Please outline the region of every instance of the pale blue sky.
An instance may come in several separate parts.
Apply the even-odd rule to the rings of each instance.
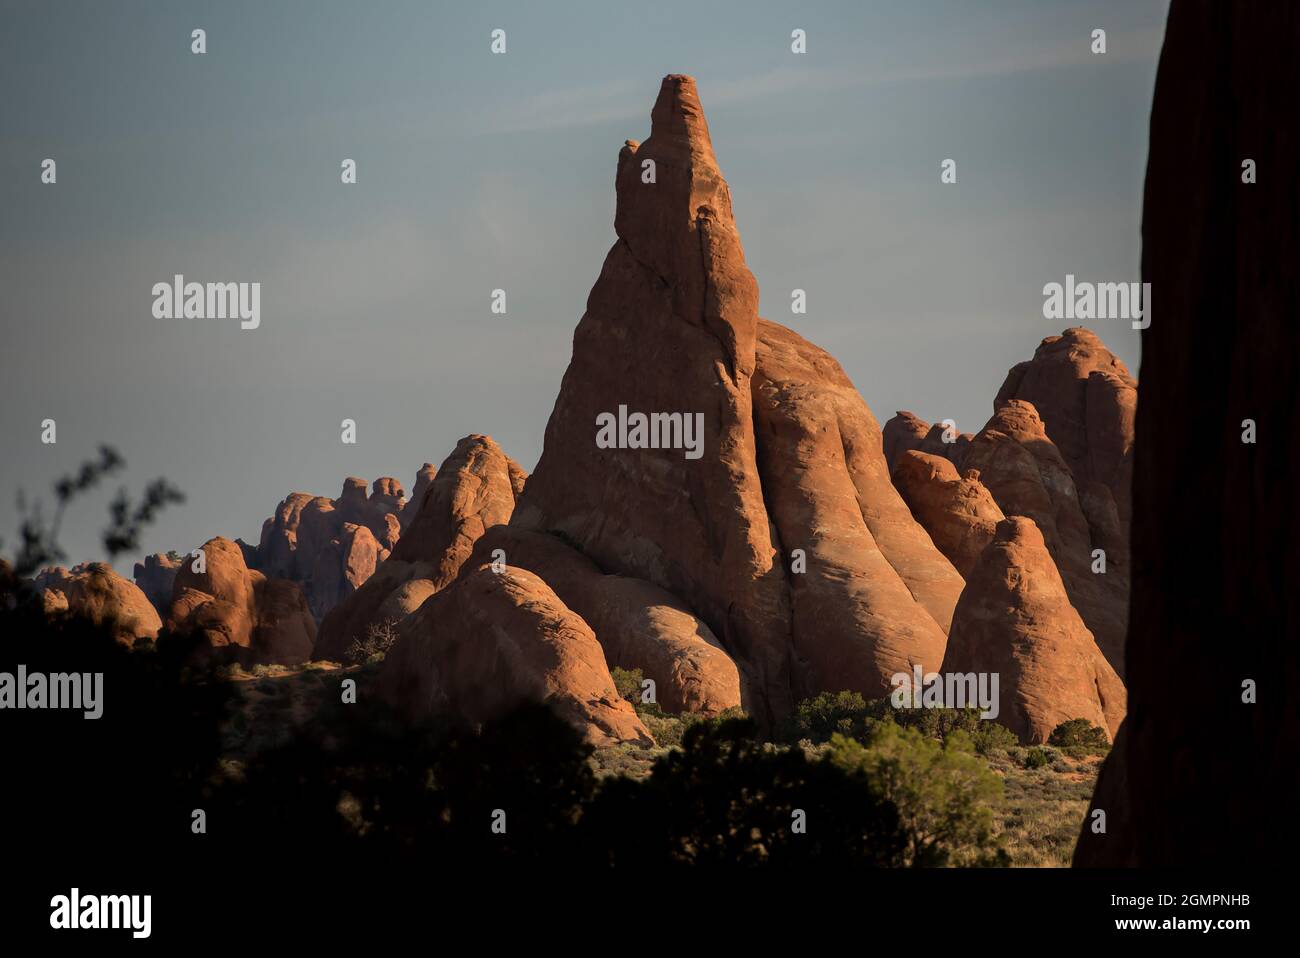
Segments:
[[[109,441],[129,460],[129,486],[166,474],[190,496],[149,533],[144,552],[191,549],[216,533],[256,541],[262,519],[293,489],[337,496],[344,477],[394,475],[409,488],[420,462],[439,462],[465,433],[487,432],[531,470],[589,291],[613,238],[613,170],[623,139],[644,139],[661,76],[675,71],[695,75],[766,317],[786,323],[836,355],[882,423],[899,408],[978,430],[1007,369],[1059,328],[1041,316],[1042,286],[1067,274],[1110,281],[1138,280],[1141,194],[1150,101],[1166,0],[923,0],[831,3],[585,2],[440,4],[427,2],[69,3],[0,1],[0,283],[5,334],[0,353],[0,535],[11,552],[17,530],[16,489],[47,497],[49,481]],[[241,332],[237,322],[153,319],[151,286],[179,272],[193,279],[262,282],[262,328]],[[71,514],[63,541],[74,561],[97,558],[108,490]],[[1138,334],[1113,319],[1096,331],[1137,373]],[[790,289],[808,290],[809,314],[789,315]],[[339,184],[342,158],[358,160],[358,185]],[[957,159],[958,184],[940,185],[939,162]],[[488,295],[505,287],[510,312],[493,317]],[[58,185],[39,183],[43,158],[58,160]],[[39,443],[43,418],[58,420],[58,445]],[[190,54],[190,30],[207,29],[208,53]],[[358,421],[356,446],[338,441],[342,418]],[[489,32],[507,30],[508,54],[489,53]],[[1107,29],[1109,53],[1090,54],[1090,32]],[[790,30],[807,30],[808,54],[790,53]]]

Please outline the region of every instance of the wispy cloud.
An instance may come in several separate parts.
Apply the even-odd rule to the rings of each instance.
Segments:
[[[711,109],[793,94],[823,94],[916,82],[974,80],[1073,68],[1097,63],[1085,36],[1082,43],[1077,36],[1052,46],[1026,46],[993,56],[977,58],[953,58],[937,55],[929,60],[894,63],[875,62],[843,68],[806,68],[790,66],[712,83],[704,94]],[[646,118],[644,82],[620,81],[538,93],[484,112],[486,118],[469,132],[473,135],[493,135],[556,130]],[[1163,39],[1162,28],[1148,28],[1110,34],[1107,64],[1155,61]]]
[[[509,103],[504,103],[485,113],[483,122],[471,130],[471,135],[487,135],[564,129],[647,116],[644,84],[624,80],[592,86],[538,92]]]

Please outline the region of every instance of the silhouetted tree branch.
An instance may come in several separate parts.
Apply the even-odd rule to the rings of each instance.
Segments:
[[[57,504],[52,520],[47,525],[39,501],[29,508],[20,490],[17,506],[25,515],[19,530],[20,546],[13,563],[13,574],[23,578],[31,576],[42,567],[63,561],[67,556],[58,543],[63,517],[70,502],[96,486],[107,476],[124,468],[125,462],[118,452],[110,446],[100,445],[97,459],[84,461],[76,472],[59,478],[52,484]],[[102,532],[102,541],[111,561],[119,555],[139,548],[139,539],[144,527],[155,521],[157,514],[169,504],[178,504],[185,501],[183,493],[166,479],[158,478],[148,485],[140,502],[134,505],[125,488],[121,489],[110,505],[111,524]]]

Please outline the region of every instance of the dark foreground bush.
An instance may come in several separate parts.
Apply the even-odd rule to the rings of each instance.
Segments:
[[[0,570],[0,672],[15,677],[20,674],[103,676],[98,682],[100,718],[85,718],[85,709],[5,709],[3,713],[4,787],[0,789],[0,814],[8,853],[17,861],[48,862],[73,861],[127,864],[185,847],[194,809],[204,807],[205,786],[221,752],[220,727],[229,696],[228,683],[209,682],[186,667],[195,649],[179,638],[139,645],[131,651],[115,643],[111,621],[99,627],[67,615],[47,619],[38,600],[20,581]]]
[[[714,723],[700,723],[687,730],[681,751],[672,751],[658,761],[646,781],[608,780],[584,816],[579,831],[583,847],[597,862],[632,867],[656,863],[783,865],[810,862],[864,866],[903,865],[907,839],[896,809],[866,777],[846,772],[827,760],[808,760],[800,749],[780,749],[759,741],[752,720],[740,719]]]
[[[658,864],[890,866],[984,861],[993,851],[980,811],[989,798],[979,776],[949,749],[887,723],[870,745],[851,752],[840,738],[823,759],[762,741],[750,719],[696,721],[685,730],[681,748],[661,756],[645,779],[595,778],[588,747],[573,728],[539,704],[476,729],[431,722],[414,728],[388,711],[363,681],[356,704],[345,704],[331,688],[296,738],[236,761],[222,753],[221,729],[229,717],[231,683],[192,670],[186,645],[165,635],[154,647],[125,650],[112,642],[111,631],[68,620],[47,621],[34,604],[5,601],[0,661],[5,670],[104,672],[104,718],[88,722],[79,713],[7,712],[7,787],[0,802],[13,851],[47,860],[101,861],[119,869],[146,862],[151,877],[173,868],[210,875],[256,871],[296,882],[318,869],[360,875],[427,866],[477,868],[511,864],[645,867]]]

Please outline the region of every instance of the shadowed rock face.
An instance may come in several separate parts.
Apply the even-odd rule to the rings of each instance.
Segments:
[[[892,471],[902,453],[906,451],[919,449],[930,429],[930,424],[910,411],[899,411],[885,423],[882,434],[883,448],[887,464]]]
[[[1125,691],[1122,682],[1104,658],[1068,597],[1061,577],[1033,520],[1015,515],[998,523],[994,538],[980,556],[969,577],[955,616],[942,672],[999,674],[1000,713],[997,720],[1017,733],[1024,743],[1044,743],[1057,724],[1080,717],[1115,734],[1124,715]]]
[[[297,664],[311,658],[317,627],[298,584],[285,579],[269,579],[259,571],[247,569],[240,546],[222,537],[215,537],[203,545],[204,571],[195,571],[193,558],[184,559],[175,577],[172,601],[165,620],[169,630],[202,636],[210,650],[233,647],[247,662]]]
[[[1079,865],[1204,866],[1292,862],[1300,848],[1300,710],[1300,549],[1300,512],[1295,506],[1300,456],[1293,428],[1300,419],[1300,270],[1300,179],[1300,140],[1294,94],[1300,87],[1300,6],[1293,4],[1227,4],[1173,0],[1156,84],[1143,212],[1143,280],[1152,284],[1154,311],[1142,343],[1142,400],[1136,416],[1131,547],[1133,576],[1128,655],[1129,714],[1099,780],[1093,806],[1106,812],[1107,832],[1095,835],[1085,819],[1075,860]],[[1257,183],[1242,183],[1242,162],[1256,162]],[[1257,682],[1258,703],[1242,703],[1245,681]],[[1245,418],[1259,429],[1255,444],[1241,442]]]
[[[526,474],[489,436],[471,435],[461,440],[427,485],[418,511],[394,549],[361,586],[332,608],[322,621],[314,655],[317,659],[344,660],[353,641],[364,638],[369,627],[400,619],[430,595],[451,583],[485,529],[509,521]]]
[[[66,612],[77,617],[87,619],[98,625],[112,623],[116,642],[130,647],[139,639],[156,639],[163,622],[143,591],[130,581],[120,576],[108,564],[95,562],[78,565],[69,570],[62,567],[44,569],[34,580],[33,585],[40,593],[46,612]]]
[[[418,513],[420,505],[430,485],[436,476],[437,471],[435,465],[425,462],[417,473],[416,481],[411,497],[402,508],[399,517],[402,530],[405,531]]]
[[[834,359],[796,335],[757,316],[758,288],[745,263],[728,189],[717,164],[693,79],[669,75],[652,112],[652,131],[645,143],[628,142],[618,158],[616,235],[575,335],[573,354],[546,432],[544,453],[511,521],[512,527],[562,536],[605,572],[648,581],[674,595],[705,624],[751,681],[747,707],[763,721],[787,713],[797,698],[825,688],[887,692],[889,675],[919,661],[937,668],[961,579],[911,517],[888,480],[878,425]],[[632,412],[703,414],[703,456],[689,460],[682,449],[601,448],[595,443],[597,417],[623,406]],[[808,572],[793,572],[794,549],[803,550]]]
[[[318,629],[300,585],[284,579],[255,579],[255,625],[251,643],[256,658],[261,661],[294,665],[311,659]],[[252,571],[251,576],[257,577],[258,573]]]
[[[567,608],[540,578],[522,569],[506,567],[499,573],[484,565],[468,573],[454,586],[434,595],[400,624],[398,641],[386,659],[377,684],[377,692],[404,713],[415,717],[443,711],[473,724],[495,719],[528,702],[545,702],[576,727],[593,746],[604,746],[627,742],[651,746],[653,739],[629,703],[621,698],[611,678],[600,646],[582,618]]]
[[[171,601],[175,576],[181,564],[181,559],[171,559],[168,555],[157,553],[146,557],[142,563],[135,563],[133,573],[135,583],[145,595],[160,615],[165,613]]]

